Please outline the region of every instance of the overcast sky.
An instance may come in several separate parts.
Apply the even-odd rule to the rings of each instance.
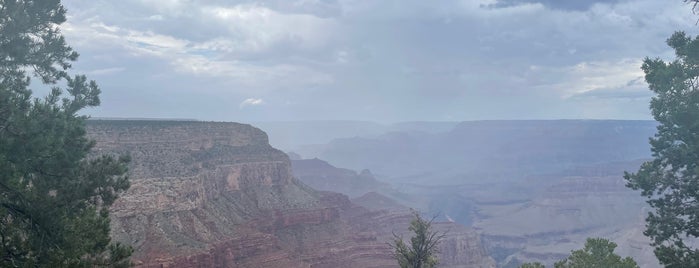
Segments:
[[[70,18],[61,28],[71,46],[82,55],[73,69],[98,81],[103,90],[101,107],[88,111],[94,117],[187,118],[222,121],[268,121],[341,119],[386,122],[425,120],[453,121],[487,119],[651,119],[648,108],[651,92],[647,90],[640,67],[642,59],[647,56],[671,59],[673,54],[664,41],[676,30],[683,30],[694,36],[699,31],[698,18],[682,0],[460,0],[429,1],[421,0],[282,0],[265,1],[108,0],[64,0]]]

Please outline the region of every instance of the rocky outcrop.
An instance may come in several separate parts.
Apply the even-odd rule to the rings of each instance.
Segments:
[[[348,169],[338,168],[320,159],[315,158],[313,159],[292,160],[291,163],[294,176],[306,184],[315,189],[342,193],[354,198],[370,192],[382,190],[390,190],[389,185],[376,180],[369,170],[364,170],[359,173]]]
[[[132,245],[136,249],[132,259],[139,267],[396,267],[387,240],[395,228],[407,230],[410,213],[404,212],[372,211],[353,204],[343,195],[313,190],[292,176],[288,157],[282,152],[271,147],[265,133],[248,125],[228,123],[167,121],[88,121],[88,135],[96,141],[95,153],[131,154],[130,174],[132,186],[112,207],[112,235],[115,240]],[[445,258],[447,267],[488,267],[493,263],[483,250],[477,235],[468,229],[462,228],[449,237]]]

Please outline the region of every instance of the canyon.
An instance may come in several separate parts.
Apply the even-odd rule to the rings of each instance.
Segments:
[[[571,250],[581,248],[587,237],[605,237],[619,244],[616,252],[622,256],[631,256],[643,267],[659,267],[648,238],[643,235],[645,217],[650,209],[639,193],[625,187],[624,171],[635,171],[650,154],[648,138],[654,135],[657,123],[652,121],[598,120],[524,120],[520,121],[477,121],[454,124],[451,129],[429,132],[423,130],[432,124],[423,124],[421,130],[392,130],[382,134],[343,136],[322,144],[300,144],[284,149],[295,153],[294,172],[297,178],[312,185],[354,196],[354,201],[368,207],[412,207],[433,215],[439,215],[440,220],[457,222],[476,229],[488,251],[500,267],[517,267],[519,263],[537,261],[548,265],[567,256]],[[359,180],[376,183],[364,183],[373,187],[335,187]],[[319,184],[319,178],[312,170],[323,170],[324,177],[336,179],[331,183]],[[333,174],[328,166],[338,167]],[[270,131],[270,135],[286,135]]]
[[[407,227],[412,217],[410,211],[403,208],[391,209],[367,208],[354,203],[344,194],[315,190],[292,176],[291,163],[286,154],[270,146],[266,133],[249,125],[233,123],[183,121],[121,120],[89,120],[87,126],[88,136],[96,141],[95,154],[127,154],[131,156],[130,172],[131,188],[117,200],[111,208],[112,237],[116,241],[132,245],[135,251],[131,260],[139,267],[397,267],[388,243],[394,233],[408,235]],[[435,223],[437,230],[447,231],[447,235],[440,247],[441,267],[495,267],[495,262],[487,254],[478,234],[472,229],[450,222]]]

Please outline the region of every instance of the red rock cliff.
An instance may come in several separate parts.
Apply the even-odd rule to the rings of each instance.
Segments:
[[[271,147],[265,133],[249,125],[228,123],[164,121],[89,121],[88,135],[97,142],[96,153],[128,153],[133,157],[130,171],[132,187],[112,207],[112,234],[115,240],[132,245],[135,250],[133,259],[137,266],[147,267],[396,267],[386,243],[394,227],[405,230],[410,219],[408,213],[373,211],[354,205],[343,195],[318,192],[304,185],[292,177],[288,158],[282,152]],[[489,267],[493,260],[485,255],[477,235],[468,229],[463,228],[452,234],[443,246],[445,265],[453,267]]]

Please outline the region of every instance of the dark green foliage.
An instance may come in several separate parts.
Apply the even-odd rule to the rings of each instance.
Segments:
[[[676,32],[666,42],[676,51],[676,59],[671,62],[646,58],[642,66],[648,86],[656,95],[651,101],[650,108],[655,119],[660,123],[657,134],[650,141],[654,160],[644,163],[636,173],[625,173],[628,187],[639,190],[653,209],[645,220],[647,228],[644,233],[652,239],[656,255],[661,263],[668,267],[699,267],[699,251],[686,243],[687,239],[694,240],[699,236],[699,89],[699,40],[689,37],[683,32]]]
[[[554,264],[554,268],[607,268],[611,267],[618,268],[637,268],[639,267],[634,260],[629,257],[623,258],[613,252],[617,245],[615,243],[603,238],[588,238],[583,249],[572,251],[569,257]]]
[[[523,263],[523,264],[518,267],[520,268],[544,268],[546,267],[542,264],[538,262],[533,262],[535,263]]]
[[[81,109],[99,105],[99,89],[96,83],[83,76],[68,77],[67,71],[78,56],[66,43],[57,26],[65,21],[65,10],[58,0],[27,1],[19,0],[0,0],[0,267],[81,267],[108,266],[127,267],[131,249],[117,244],[110,244],[108,208],[122,191],[130,187],[126,175],[128,158],[106,156],[92,157],[88,155],[94,143],[86,138],[85,117],[77,114]],[[65,81],[65,96],[59,86],[53,86],[51,93],[42,99],[33,98],[29,88],[31,79],[25,70],[31,70],[43,83],[52,85]]]
[[[437,246],[442,238],[446,235],[432,230],[432,223],[434,219],[428,220],[421,217],[418,212],[413,212],[415,219],[411,221],[409,230],[415,234],[410,240],[410,244],[406,244],[400,236],[394,234],[394,240],[390,245],[395,251],[394,255],[398,262],[401,268],[428,268],[435,267],[438,263],[436,256],[438,252]]]
[[[0,32],[0,57],[2,64],[3,79],[6,71],[16,71],[28,66],[32,67],[38,76],[46,83],[53,83],[66,76],[66,70],[72,66],[69,62],[77,60],[78,54],[70,48],[56,26],[66,21],[65,10],[58,0],[27,1],[19,0],[3,0],[0,4]]]
[[[617,245],[615,243],[603,238],[588,238],[583,249],[572,251],[570,256],[565,259],[555,263],[553,267],[558,268],[637,268],[639,267],[633,259],[629,257],[623,258],[613,252]],[[537,261],[533,263],[524,263],[518,267],[522,268],[545,268],[545,266]]]

